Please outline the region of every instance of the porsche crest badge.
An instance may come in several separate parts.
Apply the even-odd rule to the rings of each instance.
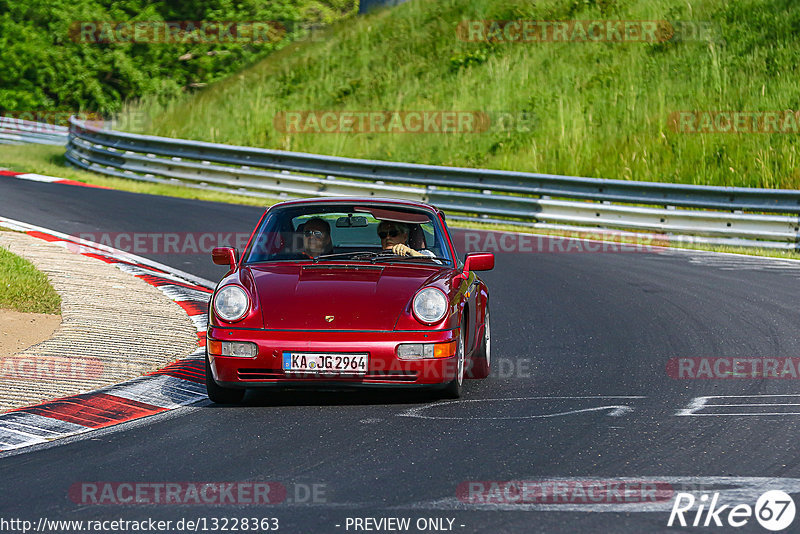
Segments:
[[[333,322],[333,321],[335,317],[332,315],[326,315],[325,317],[325,321],[329,323]]]

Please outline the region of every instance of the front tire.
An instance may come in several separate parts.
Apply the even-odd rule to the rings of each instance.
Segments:
[[[470,373],[470,378],[481,379],[489,376],[491,369],[491,336],[489,316],[489,311],[487,306],[484,321],[484,335],[480,346],[475,354],[472,358],[472,367]]]
[[[208,398],[213,402],[220,404],[237,404],[242,401],[246,391],[244,388],[239,389],[229,388],[225,388],[217,384],[214,380],[209,361],[208,353],[206,351],[205,360],[206,386]]]
[[[448,383],[443,392],[443,397],[450,399],[457,399],[461,397],[465,372],[465,352],[464,341],[465,325],[463,320],[460,328],[457,348],[456,359],[457,364],[456,375],[451,382]]]

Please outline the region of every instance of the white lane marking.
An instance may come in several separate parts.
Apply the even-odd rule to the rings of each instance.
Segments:
[[[643,399],[647,396],[555,396],[551,397],[543,396],[528,397],[499,398],[487,399],[470,399],[450,401],[410,408],[398,414],[399,417],[410,417],[426,419],[451,420],[512,420],[559,417],[587,412],[610,410],[607,416],[619,417],[634,410],[631,407],[617,404],[571,410],[556,413],[521,416],[504,416],[476,417],[471,415],[457,416],[444,416],[426,415],[421,412],[453,404],[460,404],[484,402],[513,402],[535,400],[574,400]]]
[[[34,443],[47,441],[46,439],[39,435],[27,432],[18,428],[11,428],[9,427],[4,429],[9,433],[5,435],[5,440],[9,436],[18,435],[27,440]]]
[[[659,252],[659,255],[678,257],[686,257],[691,264],[715,268],[726,271],[772,271],[780,274],[795,275],[800,274],[800,260],[785,258],[777,258],[741,255],[741,254],[698,251],[682,251],[673,249]]]
[[[739,407],[762,406],[800,406],[800,403],[787,403],[783,404],[779,403],[759,403],[755,404],[707,404],[706,407]]]
[[[116,263],[114,265],[124,272],[134,275],[134,276],[147,275],[183,283],[187,283],[187,278],[183,275],[182,271],[175,270],[175,274],[168,272],[163,272],[125,263]],[[108,255],[107,253],[100,251],[100,254]],[[208,298],[209,293],[206,293],[206,301]],[[196,284],[201,286],[204,284]]]
[[[726,403],[724,399],[748,399],[756,401],[760,399],[771,400],[787,399],[800,400],[800,395],[788,394],[763,394],[761,395],[734,395],[702,396],[691,399],[687,407],[679,410],[673,415],[678,416],[789,416],[800,415],[800,411],[784,412],[761,412],[757,411],[741,412],[730,412],[698,413],[703,410],[714,408],[751,408],[784,406],[791,407],[800,406],[800,404],[795,402],[778,403],[772,402]],[[712,404],[708,402],[716,399],[721,400],[722,404]]]
[[[691,399],[687,408],[682,409],[678,410],[675,414],[677,416],[683,416],[692,415],[696,412],[700,410],[705,406],[706,402],[710,397],[696,397]]]
[[[622,477],[549,477],[545,479],[538,476],[526,478],[522,477],[514,480],[536,483],[536,481],[580,484],[592,481],[636,483],[666,483],[671,485],[674,493],[683,492],[698,495],[702,493],[720,493],[718,505],[732,505],[743,503],[754,505],[759,496],[768,491],[777,489],[789,493],[800,493],[800,478],[768,477],[684,476]],[[394,507],[398,509],[404,508],[438,510],[532,511],[618,512],[640,513],[645,512],[668,512],[672,509],[673,498],[641,502],[609,502],[605,503],[585,502],[543,503],[477,503],[465,502],[454,496]]]
[[[18,427],[30,433],[34,434],[38,433],[44,437],[61,434],[66,431],[76,431],[88,428],[78,424],[27,412],[7,412],[0,415],[0,428],[14,428]]]
[[[0,450],[8,451],[46,442],[67,435],[72,435],[90,431],[89,427],[26,412],[7,412],[0,415]]]
[[[14,178],[40,182],[52,183],[64,180],[63,178],[54,177],[31,173],[24,173],[13,176]]]
[[[693,416],[699,416],[703,417],[714,416],[779,416],[796,415],[800,415],[800,412],[765,412],[761,413],[737,412],[730,413],[715,414],[711,413],[704,413],[690,414]]]
[[[40,443],[45,443],[47,440],[43,438],[29,435],[7,429],[2,429],[0,432],[0,450],[7,451],[25,447]]]
[[[175,285],[164,285],[156,287],[173,301],[196,301],[206,303],[209,301],[211,294],[206,292]]]
[[[714,251],[667,247],[661,247],[657,254],[660,255],[667,255],[682,256],[695,259],[698,261],[705,261],[710,262],[714,261],[723,262],[727,261],[732,262],[745,262],[749,261],[753,263],[761,262],[766,263],[782,263],[787,265],[792,264],[800,265],[800,259],[788,258],[780,258],[765,256],[761,256],[738,253]]]
[[[161,375],[139,380],[113,387],[108,390],[109,394],[163,408],[172,409],[194,403],[207,397],[205,385],[167,375]]]

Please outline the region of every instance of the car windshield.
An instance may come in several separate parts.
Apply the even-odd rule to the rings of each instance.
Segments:
[[[255,238],[245,253],[245,263],[255,263],[279,261],[353,261],[422,263],[448,265],[452,262],[443,231],[437,217],[430,211],[406,207],[379,205],[310,204],[284,207],[271,210],[258,228]]]

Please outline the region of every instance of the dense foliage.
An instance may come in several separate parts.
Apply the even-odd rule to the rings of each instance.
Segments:
[[[331,23],[357,11],[358,0],[194,0],[190,1],[100,0],[0,0],[0,112],[47,111],[82,111],[108,114],[119,110],[123,101],[148,95],[164,98],[174,97],[203,86],[235,72],[295,38],[308,35],[308,25]],[[97,21],[131,23],[138,20],[154,26],[151,21],[275,21],[276,32],[262,41],[202,42],[189,36],[169,42],[116,42],[114,37],[87,42],[76,29],[79,23]]]

